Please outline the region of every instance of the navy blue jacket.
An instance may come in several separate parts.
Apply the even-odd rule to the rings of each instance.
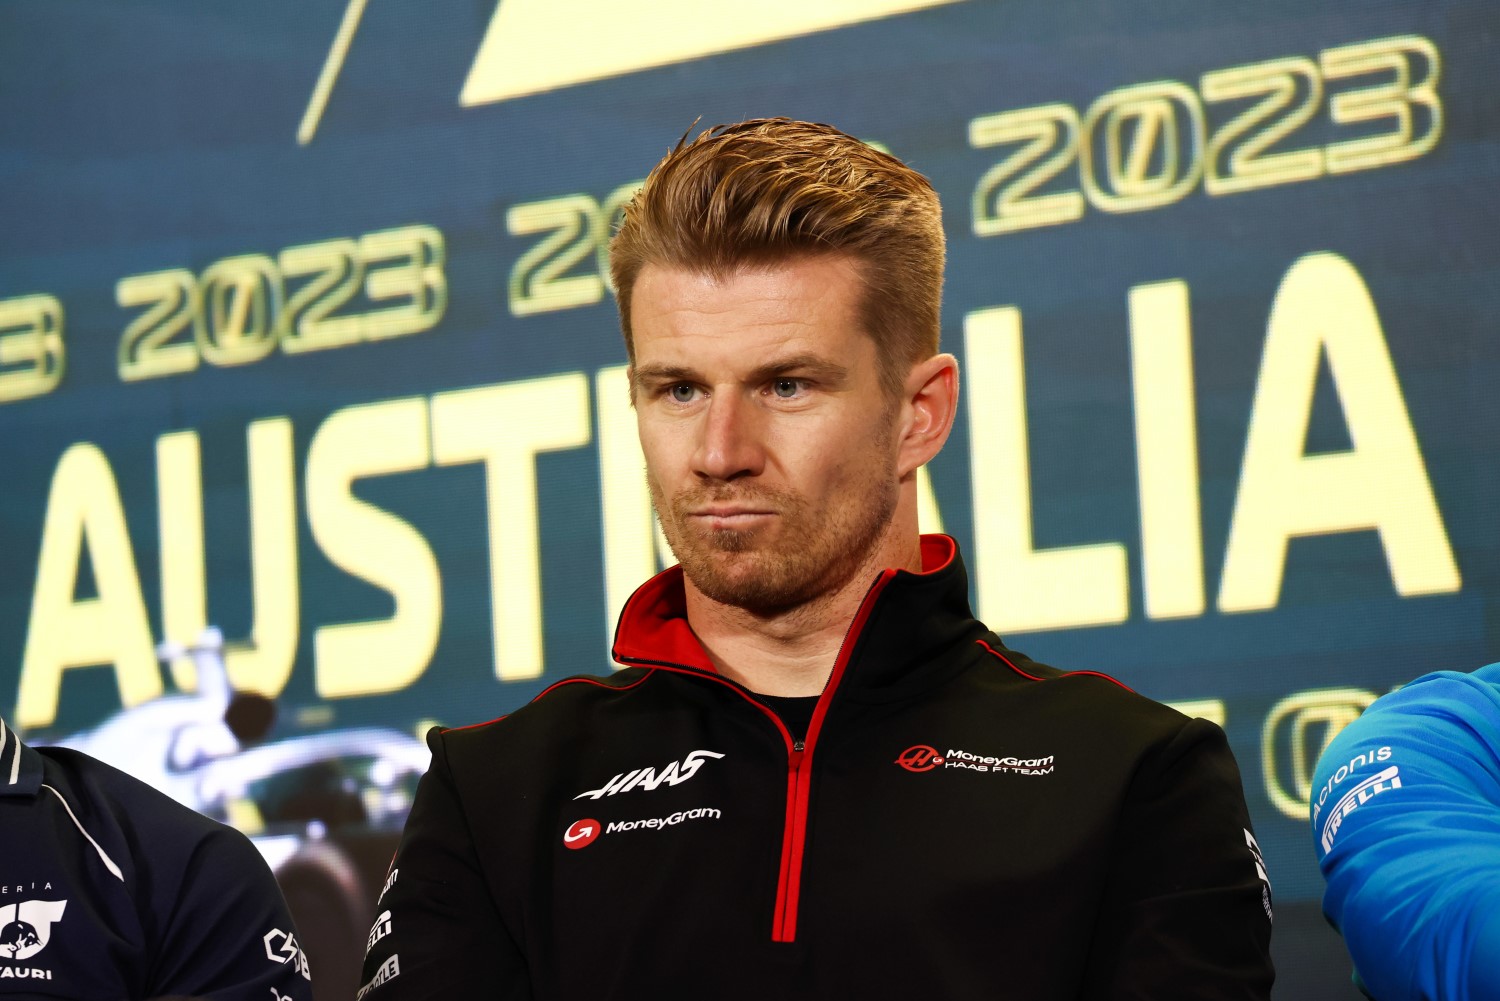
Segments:
[[[242,833],[200,815],[127,774],[73,749],[27,747],[0,719],[0,998],[134,1001],[171,995],[232,1001],[311,1001],[309,971],[284,901],[265,861]]]

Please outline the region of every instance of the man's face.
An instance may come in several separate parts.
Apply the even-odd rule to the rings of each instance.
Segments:
[[[688,270],[647,266],[637,279],[631,307],[635,354],[632,386],[651,493],[665,535],[692,585],[711,599],[762,614],[784,611],[846,584],[879,545],[895,511],[899,490],[894,441],[897,410],[881,391],[876,346],[857,321],[861,286],[854,263],[843,257],[822,256],[742,270],[722,281]]]

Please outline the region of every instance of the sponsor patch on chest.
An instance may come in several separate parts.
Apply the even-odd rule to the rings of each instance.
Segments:
[[[664,816],[604,822],[591,818],[585,818],[572,822],[564,831],[562,841],[567,848],[577,850],[588,846],[602,835],[639,831],[662,831],[690,821],[719,820],[723,815],[721,809],[709,807],[698,807],[672,813]]]
[[[707,761],[724,758],[725,754],[702,749],[689,752],[682,760],[670,762],[659,769],[649,766],[617,774],[602,786],[576,795],[573,799],[598,799],[637,789],[654,790],[663,785],[676,786],[691,779]]]
[[[48,968],[18,965],[44,951],[53,936],[54,926],[61,922],[67,907],[67,901],[33,899],[0,905],[0,979],[53,980],[53,971]],[[16,891],[20,893],[23,887],[17,886]]]
[[[951,769],[988,774],[1002,774],[1034,777],[1052,775],[1055,770],[1055,755],[1027,757],[1012,755],[997,755],[981,754],[958,748],[948,748],[945,754],[931,744],[918,744],[903,750],[894,763],[909,772],[918,773]]]

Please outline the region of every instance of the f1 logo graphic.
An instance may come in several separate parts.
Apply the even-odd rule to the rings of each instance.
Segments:
[[[458,100],[469,107],[547,91],[861,23],[907,14],[918,9],[956,4],[963,0],[861,0],[857,3],[807,3],[803,0],[763,0],[755,5],[755,18],[745,18],[726,5],[723,11],[695,0],[654,0],[630,7],[611,5],[602,8],[620,13],[596,17],[594,0],[504,0],[498,3]],[[349,0],[297,133],[298,143],[305,145],[314,137],[369,0]],[[647,29],[633,33],[629,46],[617,43],[627,25]]]
[[[589,818],[574,821],[566,830],[563,835],[563,844],[570,849],[580,849],[592,843],[598,837],[602,830],[602,826],[599,821]]]

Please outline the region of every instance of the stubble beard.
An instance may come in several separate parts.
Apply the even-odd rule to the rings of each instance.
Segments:
[[[875,474],[863,479],[842,494],[846,503],[818,510],[797,493],[763,488],[741,488],[728,483],[706,486],[676,495],[668,503],[658,482],[649,476],[651,493],[664,534],[689,581],[709,599],[760,616],[772,616],[802,606],[842,587],[867,564],[895,514],[900,488],[894,477]],[[732,502],[775,512],[773,523],[765,528],[704,530],[694,526],[690,512],[711,504]]]

